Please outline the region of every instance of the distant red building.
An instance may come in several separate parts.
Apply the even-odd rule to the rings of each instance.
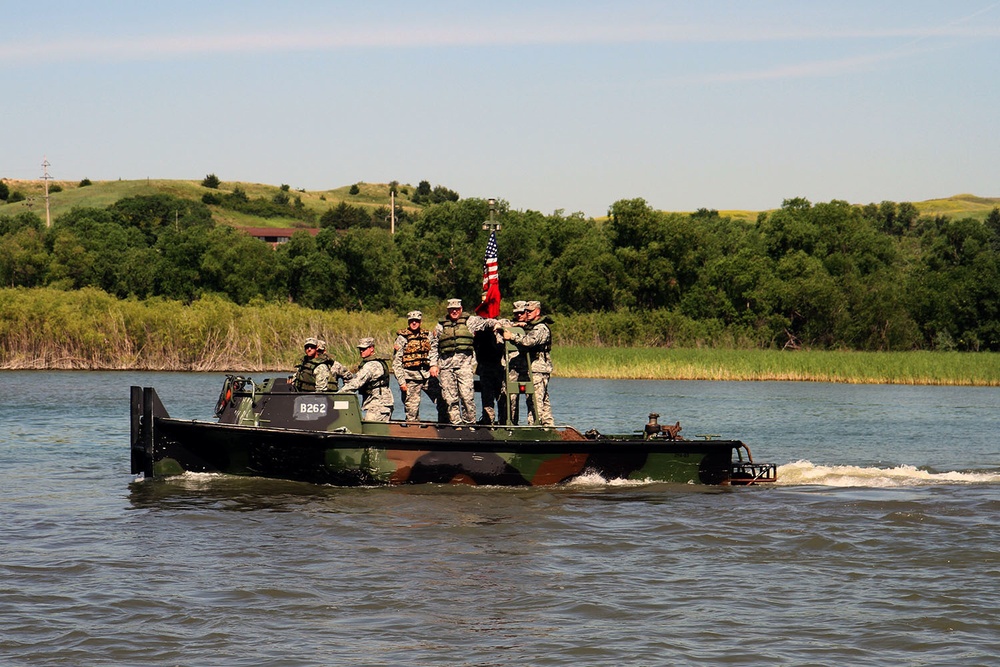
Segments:
[[[241,230],[252,236],[270,244],[275,248],[280,244],[288,242],[293,234],[300,231],[304,231],[315,237],[320,230],[317,228],[282,228],[260,227],[242,227]]]

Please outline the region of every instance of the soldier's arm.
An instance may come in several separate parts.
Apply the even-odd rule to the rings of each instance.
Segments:
[[[541,345],[547,341],[550,335],[549,329],[542,324],[533,328],[530,332],[514,335],[513,339],[516,344],[522,347],[531,348]]]
[[[394,375],[400,383],[400,387],[405,387],[405,378],[402,360],[406,343],[406,338],[402,336],[398,336],[394,345],[394,352],[392,360],[392,367]]]
[[[477,315],[472,315],[467,320],[466,325],[472,333],[479,333],[478,332],[491,329],[495,330],[502,328],[503,324],[500,320],[489,318],[483,318]]]
[[[432,368],[436,368],[439,364],[438,345],[438,339],[439,333],[443,331],[443,329],[439,323],[430,334],[431,343],[431,347],[429,355],[429,363]]]
[[[315,391],[320,392],[327,391],[329,385],[330,373],[329,367],[324,363],[317,366],[314,371],[315,379]]]
[[[372,364],[365,363],[363,367],[359,371],[353,378],[345,384],[341,390],[343,392],[355,392],[371,378],[372,374]],[[380,364],[375,364],[380,367]]]
[[[353,378],[354,374],[338,361],[335,361],[333,367],[331,374],[331,377],[335,379],[342,379],[346,382]]]

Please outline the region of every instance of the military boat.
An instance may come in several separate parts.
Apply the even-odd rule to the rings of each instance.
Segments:
[[[153,387],[131,386],[131,472],[152,479],[191,472],[267,477],[344,486],[391,485],[425,483],[518,486],[561,484],[593,473],[606,480],[621,479],[716,485],[759,485],[776,481],[776,465],[754,462],[749,448],[742,441],[704,438],[689,441],[680,436],[681,424],[661,425],[655,412],[637,434],[605,435],[593,430],[582,433],[571,426],[455,425],[430,422],[372,422],[363,420],[358,397],[352,393],[307,393],[295,391],[286,378],[267,379],[259,384],[247,377],[227,376],[215,410],[217,421],[171,419]]]

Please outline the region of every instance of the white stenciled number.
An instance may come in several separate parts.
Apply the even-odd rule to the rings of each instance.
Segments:
[[[327,401],[321,398],[313,397],[303,397],[296,400],[293,414],[293,418],[297,420],[312,421],[324,418],[328,413],[328,408]]]

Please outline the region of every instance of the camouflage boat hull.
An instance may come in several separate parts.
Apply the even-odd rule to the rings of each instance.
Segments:
[[[131,387],[131,434],[132,472],[149,478],[192,472],[209,472],[267,477],[346,486],[434,483],[516,486],[559,484],[587,474],[606,478],[723,485],[774,482],[775,465],[754,463],[747,448],[741,441],[713,440],[686,441],[676,437],[677,427],[658,427],[638,436],[605,436],[591,432],[583,434],[571,427],[495,426],[460,426],[422,422],[363,422],[356,395],[346,394],[306,394],[289,391],[282,380],[233,387],[228,379],[217,409],[218,422],[170,418],[153,388]]]

